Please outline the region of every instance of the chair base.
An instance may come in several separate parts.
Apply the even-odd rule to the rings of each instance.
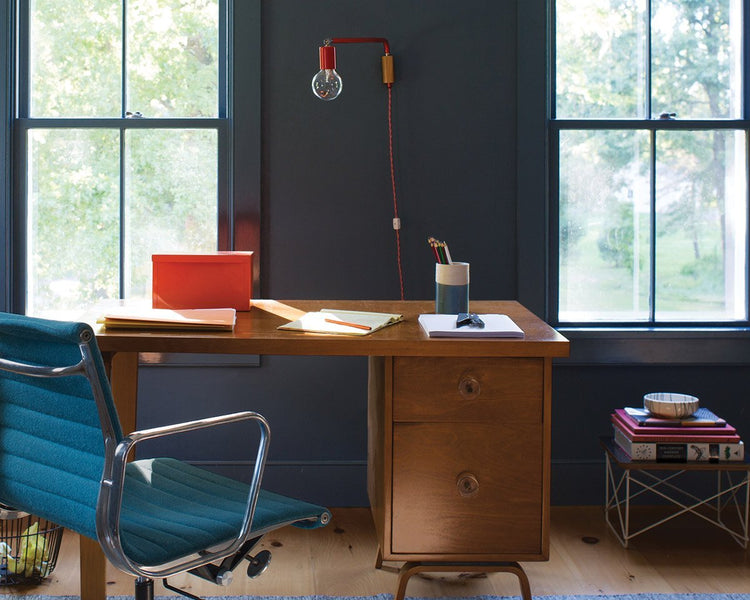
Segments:
[[[135,581],[135,600],[153,600],[154,596],[154,583],[152,579],[144,577],[137,577]]]
[[[181,589],[170,585],[165,577],[162,581],[163,586],[167,589],[188,598],[192,600],[203,600],[202,598],[191,593]],[[154,600],[152,599],[140,599],[136,596],[136,600]]]
[[[227,557],[218,565],[208,564],[192,569],[188,573],[221,586],[226,586],[231,584],[233,577],[233,569],[245,559],[250,563],[247,569],[247,577],[254,578],[260,576],[267,568],[271,560],[271,553],[266,549],[253,556],[249,552],[260,540],[263,536],[259,536],[245,542],[236,553]],[[136,583],[135,600],[153,600],[153,580],[138,577]],[[171,585],[165,577],[161,580],[165,588],[192,600],[202,600],[202,598],[191,593]]]

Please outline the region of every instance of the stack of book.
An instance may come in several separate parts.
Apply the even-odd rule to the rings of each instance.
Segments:
[[[679,419],[656,417],[647,410],[640,408],[630,408],[616,409],[611,416],[615,443],[634,460],[669,462],[708,461],[712,462],[725,461],[744,461],[744,445],[735,428],[706,408],[701,407],[691,416]]]

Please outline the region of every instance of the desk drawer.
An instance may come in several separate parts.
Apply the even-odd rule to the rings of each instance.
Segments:
[[[394,359],[394,376],[393,417],[395,421],[463,421],[542,422],[543,385],[543,360],[531,358],[443,358],[398,357]]]
[[[542,428],[531,424],[512,426],[484,423],[399,423],[394,425],[393,462],[393,514],[392,549],[394,553],[515,554],[541,554],[543,493],[542,452]]]

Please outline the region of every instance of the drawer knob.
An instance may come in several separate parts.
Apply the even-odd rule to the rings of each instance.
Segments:
[[[467,497],[475,495],[478,491],[479,487],[479,483],[477,477],[473,474],[469,472],[463,472],[458,475],[457,484],[458,491],[461,496]]]
[[[481,386],[479,381],[474,376],[466,375],[468,376],[463,376],[459,382],[458,389],[460,396],[466,400],[472,400],[477,398],[481,392]]]

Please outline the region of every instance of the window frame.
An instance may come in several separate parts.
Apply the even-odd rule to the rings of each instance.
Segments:
[[[579,322],[559,320],[559,219],[560,209],[559,164],[559,145],[560,133],[567,130],[576,131],[634,130],[648,132],[651,150],[648,158],[651,177],[650,189],[652,209],[656,192],[654,176],[656,171],[656,137],[659,131],[739,131],[745,133],[745,175],[750,190],[750,123],[748,119],[748,96],[747,61],[743,61],[742,78],[742,102],[740,118],[672,119],[654,119],[651,94],[651,70],[647,68],[645,118],[557,118],[555,105],[556,95],[556,1],[551,0],[552,9],[549,19],[550,52],[549,67],[549,132],[550,166],[549,171],[551,210],[550,237],[556,260],[550,260],[550,303],[554,324],[568,328],[612,327],[695,328],[740,328],[750,326],[750,244],[745,239],[745,319],[728,321],[687,319],[683,321],[657,320],[655,314],[656,265],[655,246],[651,243],[650,254],[651,265],[648,319],[644,321],[625,321]],[[748,1],[742,0],[742,53],[745,57],[748,49]],[[654,216],[652,212],[651,217],[651,240],[655,239]],[[746,190],[745,206],[750,206],[750,192]],[[646,0],[646,10],[650,12],[652,0]],[[647,43],[648,53],[647,59],[650,63],[651,43]]]
[[[518,97],[517,138],[518,180],[516,199],[519,232],[517,285],[518,300],[555,327],[571,341],[571,357],[557,362],[564,365],[610,366],[619,365],[703,365],[724,366],[747,365],[750,354],[750,325],[734,323],[682,323],[669,325],[642,323],[635,324],[593,323],[584,325],[560,324],[557,320],[558,251],[557,186],[557,134],[563,123],[553,121],[554,69],[554,0],[528,0],[517,4],[518,39],[517,44]],[[727,121],[720,126],[732,129],[741,126],[750,138],[750,61],[744,60],[742,70],[744,82],[742,119]],[[742,0],[743,18],[743,57],[750,51],[750,0]],[[684,126],[686,122],[669,122],[665,126],[671,128]],[[718,126],[717,121],[707,120],[712,129]],[[618,128],[625,124],[617,120]]]
[[[3,167],[8,174],[0,191],[0,199],[5,235],[0,250],[0,267],[5,275],[0,278],[0,309],[21,313],[25,311],[26,287],[26,188],[27,132],[35,128],[94,128],[119,130],[122,143],[126,131],[141,129],[214,129],[218,134],[217,179],[217,250],[252,250],[254,254],[254,289],[260,291],[260,118],[260,0],[219,0],[219,44],[225,48],[220,54],[218,115],[213,118],[126,118],[124,104],[120,118],[30,118],[27,113],[28,103],[28,0],[19,0],[1,5],[0,14],[8,43],[0,49],[0,63],[6,66],[2,99],[4,105]],[[122,249],[123,240],[121,235],[120,292],[123,288]],[[120,206],[124,188],[120,183]],[[234,70],[235,63],[243,66],[241,70]],[[243,110],[235,112],[234,106],[241,106]],[[243,165],[242,169],[234,169],[235,164]],[[15,66],[25,64],[26,70]],[[123,156],[121,144],[121,174]]]
[[[550,261],[550,277],[554,284],[550,286],[550,306],[554,308],[554,325],[570,328],[585,327],[650,327],[661,328],[708,327],[725,328],[746,327],[750,326],[750,254],[749,234],[745,240],[745,281],[746,319],[733,321],[687,319],[680,321],[657,320],[655,316],[655,297],[649,293],[648,320],[634,321],[597,321],[589,322],[559,321],[559,216],[560,212],[559,197],[559,137],[561,131],[588,131],[633,130],[649,132],[651,150],[648,159],[651,176],[650,191],[653,210],[656,165],[657,157],[655,149],[657,133],[663,131],[737,131],[745,132],[745,165],[748,188],[750,187],[750,121],[739,119],[726,120],[692,119],[667,120],[653,119],[637,120],[633,119],[550,119],[549,125],[550,147],[550,198],[552,206],[550,225],[550,236],[557,260]],[[656,266],[655,247],[653,242],[650,246],[650,260],[654,268],[649,275],[651,292],[656,288]],[[656,237],[654,216],[651,212],[651,240]],[[746,191],[746,205],[748,200]]]
[[[1,2],[0,7],[0,25],[3,29],[2,44],[0,44],[0,64],[3,68],[0,74],[0,113],[3,117],[0,129],[0,163],[3,175],[0,185],[0,229],[2,233],[2,240],[0,244],[0,310],[7,311],[11,310],[11,292],[13,222],[11,205],[13,172],[12,155],[13,151],[12,140],[12,131],[13,84],[15,77],[14,54],[13,50],[15,42],[15,6],[9,2]]]

